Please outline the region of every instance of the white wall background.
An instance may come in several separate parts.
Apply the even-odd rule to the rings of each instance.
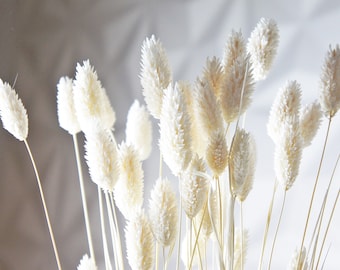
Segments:
[[[267,80],[257,84],[253,103],[247,115],[246,128],[255,136],[258,149],[258,163],[254,188],[244,206],[245,217],[244,221],[250,232],[250,243],[246,269],[253,269],[257,267],[266,215],[273,185],[273,144],[265,131],[269,110],[278,89],[288,80],[297,80],[303,88],[303,103],[310,102],[318,97],[320,70],[329,44],[340,43],[340,2],[335,0],[287,1],[242,0],[236,1],[214,0],[160,1],[132,0],[66,1],[40,0],[24,1],[0,0],[0,78],[12,84],[18,74],[15,88],[26,106],[29,116],[29,140],[39,168],[62,263],[64,269],[75,269],[87,246],[72,141],[71,137],[58,126],[56,111],[56,85],[60,77],[66,75],[73,77],[76,63],[85,59],[90,59],[109,95],[117,116],[115,132],[119,143],[123,138],[127,112],[134,99],[143,100],[139,79],[140,65],[140,50],[143,40],[153,34],[159,37],[167,51],[174,74],[174,80],[194,80],[201,72],[207,57],[222,56],[225,43],[232,29],[241,30],[246,38],[261,17],[273,18],[277,21],[280,31],[280,43],[277,56]],[[55,269],[55,261],[33,172],[24,145],[2,129],[0,133],[0,270],[23,269]],[[295,185],[287,194],[287,203],[274,257],[272,269],[285,269],[294,249],[300,243],[309,200],[316,173],[326,129],[325,120],[312,146],[304,151],[300,174]],[[333,121],[323,169],[321,173],[319,194],[323,193],[339,152],[340,120],[338,114]],[[340,242],[338,229],[340,224],[339,213],[337,208],[325,247],[330,248],[324,269],[339,269]],[[96,188],[85,173],[91,219],[98,258],[102,256],[100,252],[101,244]],[[145,197],[148,201],[150,187],[158,176],[158,168],[157,125],[154,121],[154,147],[152,157],[145,164]],[[331,193],[332,201],[339,189],[339,175],[338,171]],[[273,211],[278,214],[283,192],[279,192]]]

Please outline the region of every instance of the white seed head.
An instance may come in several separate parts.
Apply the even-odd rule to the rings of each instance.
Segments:
[[[21,141],[25,140],[28,135],[28,119],[27,112],[21,100],[15,91],[8,83],[4,83],[0,78],[0,115],[3,125],[3,127],[17,139]]]
[[[176,195],[168,179],[161,179],[159,178],[156,182],[151,192],[149,204],[149,216],[153,233],[156,240],[163,247],[172,245],[176,239],[178,228],[178,209],[176,201]]]
[[[308,268],[308,263],[307,258],[306,249],[304,246],[301,253],[301,255],[299,255],[300,251],[300,248],[295,250],[288,266],[287,270],[307,270]],[[300,261],[299,259],[300,256]]]
[[[219,97],[223,83],[224,77],[223,68],[221,62],[217,57],[213,57],[212,59],[208,58],[206,62],[206,65],[204,69],[202,77],[202,81],[207,81],[209,82],[216,97]]]
[[[298,127],[286,124],[286,128],[284,125],[282,132],[281,130],[280,143],[276,144],[274,158],[274,168],[276,175],[278,181],[285,190],[290,189],[295,181],[297,176],[299,172],[299,168],[301,159],[303,146],[302,138],[299,131]]]
[[[321,107],[324,113],[328,117],[333,117],[340,108],[340,49],[338,44],[333,50],[331,45],[328,51],[322,68],[321,81],[320,101]]]
[[[252,64],[253,72],[253,76],[256,82],[257,81],[265,79],[271,67],[273,60],[276,55],[279,42],[279,30],[276,22],[272,19],[261,18],[254,30],[252,32],[247,45],[247,50],[250,55],[250,60]]]
[[[167,56],[164,48],[159,39],[156,39],[154,35],[152,35],[151,38],[146,38],[142,45],[141,68],[141,73],[140,77],[141,83],[143,89],[143,93],[147,107],[151,115],[157,119],[159,119],[161,114],[162,102],[165,90],[172,81],[172,75]]]
[[[143,203],[144,189],[144,173],[142,168],[142,164],[140,160],[137,152],[132,145],[128,145],[123,142],[119,148],[119,155],[118,159],[119,169],[119,178],[115,187],[114,192],[115,201],[117,206],[122,213],[126,219],[131,219],[135,213],[139,211],[142,207]]]
[[[231,177],[231,188],[233,195],[237,197],[240,201],[244,201],[247,196],[252,188],[253,184],[253,180],[255,171],[256,155],[256,150],[254,141],[253,137],[249,133],[242,129],[238,129],[235,134],[232,145],[229,162]]]
[[[307,105],[302,108],[300,115],[300,128],[301,134],[303,141],[303,146],[305,147],[310,145],[318,130],[319,129],[322,118],[322,113],[320,105],[317,101]]]
[[[225,134],[224,130],[222,129],[223,130],[218,130],[213,133],[209,139],[209,141],[206,152],[206,161],[208,165],[212,171],[214,175],[214,176],[218,176],[222,174],[224,171],[227,165],[228,161],[228,152]]]
[[[282,133],[283,129],[293,125],[293,122],[297,122],[299,119],[299,114],[301,99],[301,92],[300,85],[295,81],[288,81],[285,86],[280,89],[277,95],[271,108],[268,122],[267,127],[268,134],[277,145]],[[294,128],[298,128],[298,126],[294,126]]]
[[[134,146],[137,151],[139,155],[141,160],[146,160],[149,156],[151,152],[152,146],[152,125],[150,119],[149,114],[145,107],[145,106],[139,104],[138,100],[135,100],[130,108],[128,113],[125,133],[126,135],[126,143]]]
[[[241,32],[235,32],[233,31],[229,39],[226,50],[224,60],[224,74],[225,78],[220,95],[220,100],[224,121],[230,123],[234,121],[247,110],[251,102],[251,97],[254,90],[254,84],[252,74],[252,69],[248,54],[246,53],[245,42],[242,36]]]
[[[211,85],[209,81],[202,79],[204,80],[197,80],[196,84],[196,88],[194,93],[195,105],[195,112],[197,119],[199,125],[201,130],[201,136],[205,137],[205,141],[215,131],[219,129],[223,128],[223,120],[220,105],[215,95]]]
[[[77,270],[96,270],[98,269],[94,262],[93,258],[91,258],[86,254],[85,254],[80,261],[79,265],[77,266]]]
[[[57,85],[57,109],[58,119],[60,127],[61,127],[67,131],[72,135],[76,134],[81,131],[77,117],[74,104],[73,87],[73,80],[68,77],[61,77]]]
[[[189,219],[193,219],[196,215],[202,208],[206,202],[208,193],[209,184],[206,178],[197,175],[197,172],[205,173],[206,172],[204,161],[196,155],[195,155],[186,171],[182,176],[180,183],[181,187],[180,192],[181,190],[182,205],[185,212]]]
[[[105,130],[99,125],[90,132],[86,133],[86,139],[85,148],[86,152],[85,156],[89,169],[90,174],[92,181],[98,185],[102,190],[112,191],[118,179],[119,171],[117,160],[117,156],[118,156],[115,142],[113,142],[107,130]]]
[[[149,220],[143,210],[136,213],[132,220],[128,221],[127,225],[125,229],[126,244],[127,254],[127,258],[130,266],[132,270],[149,270],[153,269],[154,261],[154,240]]]
[[[160,121],[160,136],[159,145],[162,156],[165,162],[171,170],[174,175],[177,176],[186,169],[191,159],[190,124],[185,102],[184,94],[179,88],[177,84],[173,87],[171,83],[166,91],[163,101],[162,110]]]
[[[83,65],[77,64],[76,71],[76,75],[73,87],[75,108],[77,116],[81,129],[85,133],[91,131],[99,121],[105,129],[112,130],[116,119],[115,114],[109,100],[105,90],[98,79],[97,73],[90,64],[89,60],[83,62]]]

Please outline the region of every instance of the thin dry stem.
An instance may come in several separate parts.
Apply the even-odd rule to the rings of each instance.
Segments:
[[[330,130],[331,123],[332,119],[332,117],[329,117],[328,125],[327,128],[326,135],[324,143],[320,161],[318,169],[316,178],[314,184],[313,190],[309,206],[307,217],[305,224],[302,240],[299,253],[298,262],[300,261],[302,251],[305,239],[309,221],[310,216],[314,200],[315,192],[316,194],[316,189],[318,182],[321,169],[324,157],[326,147]]]
[[[22,140],[24,141],[26,148],[30,157],[35,174],[42,202],[46,220],[48,227],[50,235],[57,264],[59,270],[62,270],[61,266],[58,252],[53,232],[48,212],[44,195],[43,191],[39,174],[30,148],[28,143],[26,139]]]
[[[77,166],[80,188],[82,203],[86,229],[87,237],[90,252],[91,260],[92,258],[95,264],[96,264],[95,256],[94,251],[92,239],[91,235],[91,231],[88,213],[88,209],[87,205],[85,189],[81,163],[80,158],[78,142],[77,138],[77,134],[73,134],[73,140]]]
[[[277,187],[278,186],[278,182],[275,180],[272,196],[270,204],[268,211],[266,224],[263,241],[261,250],[261,254],[259,263],[258,270],[261,270],[262,268],[264,253],[265,248],[267,241],[268,233],[271,220],[272,213],[274,201],[275,196]]]
[[[269,270],[271,266],[272,258],[276,242],[277,236],[281,222],[283,212],[285,204],[286,198],[287,189],[286,191],[285,189],[284,194],[282,205],[281,207],[279,219],[276,229],[272,246],[271,251],[268,267]]]

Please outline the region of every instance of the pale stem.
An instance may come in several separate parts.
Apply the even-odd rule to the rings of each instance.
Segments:
[[[178,240],[178,246],[177,253],[176,270],[180,269],[179,268],[180,254],[181,235],[181,233],[182,225],[181,227],[182,219],[182,200],[181,195],[180,196],[180,200],[179,215],[179,223]],[[181,194],[181,187],[180,189],[180,194]]]
[[[25,138],[24,142],[30,158],[32,163],[33,168],[35,173],[38,186],[42,202],[46,220],[48,227],[49,232],[52,243],[56,261],[57,263],[58,269],[61,270],[61,266],[58,252],[53,232],[48,212],[44,195],[43,191],[39,174],[31,151],[28,143],[26,139]]]
[[[159,249],[159,245],[157,240],[154,242],[156,243],[155,248],[155,270],[158,270],[158,266],[159,262],[158,263]]]
[[[231,194],[230,193],[229,202],[229,208],[228,215],[229,213],[228,224],[228,261],[229,269],[233,270],[234,266],[234,215],[235,197]]]
[[[243,262],[243,251],[244,247],[243,243],[244,239],[243,230],[243,203],[241,200],[240,205],[240,219],[241,235],[241,270],[243,270],[244,267]]]
[[[111,236],[113,251],[114,255],[115,269],[120,269],[118,266],[118,257],[117,238],[117,234],[116,227],[114,223],[112,211],[109,199],[108,192],[106,191],[104,191],[105,198],[108,215],[109,220],[109,224],[110,228]]]
[[[322,252],[325,242],[329,229],[333,216],[337,203],[339,196],[340,191],[338,191],[335,201],[333,205],[332,211],[330,215],[330,218],[329,218],[325,233],[323,239],[320,251],[318,258],[317,265],[316,264],[316,269],[318,269],[319,262],[322,254]]]
[[[120,269],[124,270],[123,253],[122,254],[121,240],[120,235],[119,224],[117,219],[115,203],[114,202],[113,193],[111,192],[109,193],[110,197],[111,207],[113,214],[114,219],[114,223],[116,226],[118,244],[117,245],[118,251],[120,256],[118,256],[120,265]]]
[[[271,251],[268,267],[269,270],[271,266],[272,258],[276,242],[277,236],[281,222],[283,212],[285,204],[286,199],[286,195],[287,191],[286,188],[284,192],[283,200],[280,212],[278,223],[276,229],[272,246]]]
[[[81,197],[82,201],[83,211],[87,236],[88,242],[91,258],[96,263],[94,252],[93,244],[91,235],[91,231],[88,213],[88,209],[87,205],[86,196],[83,177],[82,169],[79,151],[77,136],[77,134],[73,134],[73,140],[77,166],[79,182],[80,186]]]
[[[259,263],[258,270],[261,270],[262,268],[264,252],[267,241],[268,233],[271,220],[272,213],[274,201],[276,191],[278,183],[275,179],[275,181],[272,196],[270,204],[268,211],[266,224],[263,241],[261,250],[261,254]]]
[[[324,157],[326,147],[328,139],[331,123],[332,118],[330,116],[328,123],[326,135],[324,143],[320,161],[318,169],[316,178],[314,184],[313,190],[309,206],[307,217],[304,229],[302,240],[299,252],[298,262],[300,261],[301,253],[303,248],[307,230],[310,216],[314,200],[316,189],[318,182],[321,169]]]
[[[106,233],[105,226],[104,215],[103,204],[102,193],[99,186],[97,186],[98,193],[98,197],[100,210],[100,215],[101,227],[103,244],[104,256],[106,269],[108,270],[112,270],[112,268],[111,264],[108,250]]]

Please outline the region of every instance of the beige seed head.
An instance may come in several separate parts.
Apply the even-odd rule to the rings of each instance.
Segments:
[[[162,106],[162,102],[165,90],[172,81],[172,73],[169,64],[167,56],[164,48],[159,39],[156,39],[154,35],[152,35],[151,38],[146,38],[142,45],[141,68],[141,73],[140,77],[141,83],[143,89],[143,93],[147,107],[151,115],[157,119],[161,118],[160,117]]]
[[[207,139],[215,131],[223,128],[223,120],[220,105],[214,93],[213,88],[209,81],[204,79],[202,80],[197,80],[195,87],[196,87],[194,94],[195,113],[197,118],[197,121],[200,127],[201,131],[201,135]]]
[[[310,145],[318,130],[319,129],[322,118],[322,113],[320,105],[317,101],[307,105],[302,108],[300,115],[300,126],[301,134],[303,142],[303,146],[305,147]]]
[[[272,19],[261,18],[254,30],[252,32],[247,45],[247,50],[250,55],[250,60],[252,64],[254,80],[257,81],[265,79],[272,65],[273,60],[276,55],[277,50],[279,42],[279,30],[275,21]]]
[[[220,175],[224,172],[224,171],[227,165],[228,159],[228,151],[226,141],[225,132],[223,128],[222,130],[218,130],[212,133],[211,138],[210,136],[209,141],[206,152],[206,160],[208,165],[212,171],[215,178],[216,177]]]
[[[208,81],[212,87],[212,89],[217,99],[219,97],[223,83],[224,77],[223,68],[221,62],[217,57],[213,57],[212,59],[208,58],[206,61],[206,65],[204,69],[202,77],[202,81]]]
[[[110,130],[112,129],[116,119],[115,114],[109,100],[105,90],[98,79],[97,73],[90,64],[89,60],[85,60],[83,65],[77,64],[76,71],[76,75],[73,86],[74,100],[74,105],[81,130],[85,133],[91,131],[98,122],[106,129]]]
[[[187,112],[184,95],[176,83],[174,87],[170,84],[166,91],[163,101],[162,110],[160,121],[160,136],[159,145],[162,156],[165,162],[171,170],[174,175],[177,176],[186,169],[191,159],[191,151],[190,128],[189,116]]]
[[[0,115],[3,125],[3,127],[17,139],[21,141],[25,140],[28,135],[28,119],[27,112],[21,100],[15,91],[8,83],[4,83],[0,78]]]
[[[321,85],[320,98],[319,98],[322,110],[327,117],[333,117],[340,108],[340,49],[338,44],[334,49],[330,46],[328,51],[322,68],[321,79]]]
[[[274,168],[276,175],[278,181],[285,190],[290,189],[295,181],[297,176],[299,172],[299,168],[301,159],[303,146],[302,138],[298,128],[291,126],[286,125],[286,129],[284,125],[280,139],[280,143],[276,144],[274,158]]]
[[[60,127],[61,127],[67,131],[72,135],[73,135],[81,131],[77,117],[74,104],[73,89],[73,80],[68,77],[61,77],[57,85],[57,110],[59,123]]]
[[[247,196],[252,188],[253,184],[253,180],[255,171],[256,155],[255,145],[254,140],[249,133],[242,129],[238,129],[235,134],[232,145],[229,161],[230,171],[231,187],[233,195],[237,197],[240,201],[244,201]]]
[[[152,125],[150,119],[149,114],[145,107],[145,106],[139,104],[138,100],[135,100],[130,108],[128,113],[125,133],[126,135],[126,143],[134,146],[137,151],[139,155],[141,160],[146,160],[149,156],[151,152],[152,146]]]
[[[181,187],[181,191],[182,205],[185,212],[189,219],[193,219],[196,215],[202,208],[206,202],[208,193],[209,184],[207,180],[202,177],[197,175],[197,171],[198,172],[206,173],[204,172],[206,171],[204,161],[195,155],[190,164],[186,172],[182,176],[180,183]]]
[[[155,184],[151,192],[149,204],[149,214],[151,225],[152,230],[155,238],[163,247],[172,245],[176,239],[178,228],[178,209],[176,201],[176,194],[172,188],[169,180],[165,178],[166,179],[158,179]]]
[[[230,123],[234,121],[247,110],[251,102],[251,97],[254,90],[254,84],[252,74],[252,69],[249,57],[246,52],[245,42],[242,36],[241,32],[235,32],[233,31],[228,41],[224,59],[224,84],[221,89],[220,100],[223,116],[226,123]]]
[[[287,81],[285,86],[280,89],[277,95],[271,108],[268,122],[267,127],[268,134],[276,144],[280,143],[279,141],[284,128],[298,128],[299,114],[301,99],[301,89],[299,84],[295,81]]]
[[[114,191],[114,196],[116,204],[119,209],[126,219],[131,219],[135,213],[139,211],[142,207],[143,203],[144,189],[144,174],[141,161],[140,161],[138,153],[132,145],[127,145],[124,141],[119,148],[118,165],[119,163],[119,177],[116,185]]]
[[[113,142],[108,131],[103,129],[98,123],[92,131],[85,134],[86,137],[85,150],[86,151],[85,156],[89,169],[90,174],[92,181],[98,185],[101,188],[110,192],[112,191],[117,181],[119,173],[119,169],[117,161],[117,157],[118,155],[115,142]]]
[[[153,269],[154,261],[154,240],[149,220],[143,210],[137,212],[135,216],[127,223],[125,230],[126,245],[127,253],[127,258],[130,266],[132,270],[149,270]]]

